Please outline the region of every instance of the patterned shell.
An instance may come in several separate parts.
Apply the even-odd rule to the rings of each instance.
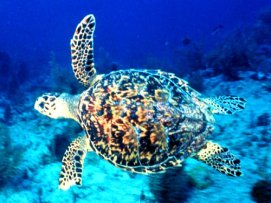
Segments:
[[[90,145],[94,150],[98,154],[115,165],[121,168],[140,173],[151,173],[163,171],[168,167],[181,166],[181,162],[186,158],[193,155],[200,150],[205,143],[205,137],[212,133],[213,129],[212,120],[212,116],[202,107],[196,91],[189,87],[185,81],[180,79],[173,74],[157,71],[122,70],[124,71],[116,71],[102,76],[101,79],[95,81],[91,87],[83,93],[80,101],[79,108],[80,121],[85,130],[90,141]]]

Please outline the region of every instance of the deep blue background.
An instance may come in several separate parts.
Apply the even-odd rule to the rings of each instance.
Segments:
[[[140,60],[147,56],[160,58],[169,56],[173,50],[180,45],[181,41],[184,37],[188,37],[193,40],[203,42],[209,46],[215,41],[217,36],[210,35],[214,28],[219,25],[223,25],[220,36],[236,27],[251,23],[263,8],[271,4],[271,0],[209,0],[207,1],[199,0],[116,0],[112,1],[108,0],[49,0],[45,1],[37,0],[0,0],[0,28],[1,32],[0,36],[0,51],[8,52],[13,59],[19,60],[23,60],[31,64],[36,68],[41,68],[43,64],[47,64],[51,51],[55,52],[57,59],[62,65],[70,65],[70,55],[69,42],[78,23],[86,14],[93,13],[96,17],[95,48],[96,58],[100,58],[107,54],[115,61],[124,65],[131,65],[140,64]]]

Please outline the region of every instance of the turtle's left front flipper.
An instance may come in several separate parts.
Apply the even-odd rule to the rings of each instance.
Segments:
[[[242,174],[240,164],[240,160],[236,158],[233,154],[231,154],[227,148],[224,148],[217,144],[210,141],[208,141],[205,146],[199,151],[195,157],[197,159],[203,162],[221,172],[227,175],[232,176],[241,176]]]
[[[64,156],[62,160],[62,167],[59,180],[59,189],[66,190],[68,190],[71,186],[76,185],[81,185],[82,183],[82,172],[83,168],[84,160],[88,151],[91,151],[88,141],[89,141],[87,137],[83,136],[84,137],[79,137],[73,141],[65,152]]]

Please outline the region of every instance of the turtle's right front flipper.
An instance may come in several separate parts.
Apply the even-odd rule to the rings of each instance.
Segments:
[[[81,137],[79,137],[73,141],[65,152],[64,156],[62,160],[62,167],[59,180],[59,189],[66,190],[68,190],[71,186],[76,185],[81,185],[82,183],[82,172],[83,168],[84,160],[88,151],[91,151],[89,144],[89,139],[85,136]]]
[[[95,28],[95,19],[93,15],[87,15],[78,25],[71,41],[71,47],[72,65],[75,76],[79,82],[88,87],[92,80],[95,76],[96,72],[94,65],[93,41],[93,36]]]
[[[221,172],[227,175],[232,176],[241,176],[242,174],[240,164],[240,160],[236,158],[233,154],[231,154],[227,148],[224,148],[217,144],[210,141],[208,141],[204,147],[198,152],[195,158],[203,162]]]

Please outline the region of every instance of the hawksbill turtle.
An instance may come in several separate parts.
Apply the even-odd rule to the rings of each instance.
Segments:
[[[141,70],[133,69],[113,71],[107,74],[97,74],[94,64],[93,41],[93,35],[95,28],[95,19],[93,15],[87,15],[78,25],[71,41],[72,68],[78,81],[88,88],[83,93],[76,95],[52,93],[47,93],[37,98],[34,108],[42,114],[54,119],[61,118],[73,119],[79,123],[85,131],[85,135],[77,138],[71,143],[65,152],[62,162],[62,167],[59,180],[59,188],[65,190],[74,185],[81,185],[84,160],[87,153],[93,151],[101,157],[118,167],[135,173],[148,174],[163,172],[169,167],[180,167],[183,161],[189,157],[195,158],[223,173],[232,176],[238,176],[242,174],[239,160],[226,148],[206,139],[214,130],[214,114],[232,114],[244,109],[246,100],[235,96],[206,97],[190,87],[186,81],[173,74],[159,70]]]

